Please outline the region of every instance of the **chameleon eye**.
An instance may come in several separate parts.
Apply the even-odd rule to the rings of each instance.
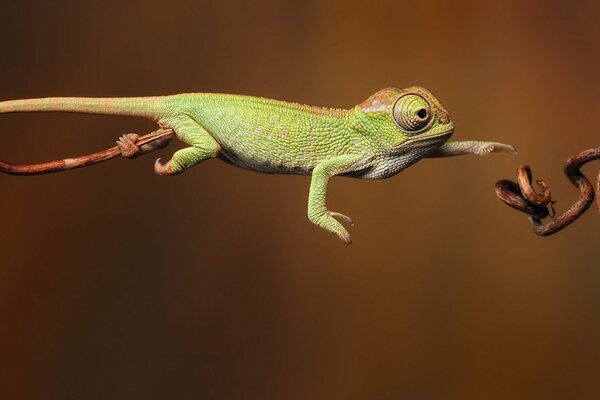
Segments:
[[[397,100],[393,108],[393,117],[395,121],[402,130],[406,132],[415,133],[425,128],[431,120],[431,109],[429,103],[421,96],[414,94],[406,94]]]

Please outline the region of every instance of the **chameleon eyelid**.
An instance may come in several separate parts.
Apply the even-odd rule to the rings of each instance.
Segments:
[[[394,103],[392,107],[392,119],[395,125],[403,132],[408,134],[413,135],[421,133],[429,128],[432,124],[434,120],[432,112],[432,108],[430,102],[424,97],[416,93],[405,93],[397,99]],[[429,117],[429,121],[421,128],[417,130],[407,130],[400,125],[396,119],[394,115],[393,111],[400,100],[407,96],[417,96],[421,98],[425,102],[427,106],[427,116]]]

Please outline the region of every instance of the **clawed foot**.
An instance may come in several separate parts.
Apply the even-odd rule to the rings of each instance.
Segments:
[[[142,149],[134,143],[140,136],[134,133],[129,133],[124,135],[123,135],[118,139],[116,143],[120,150],[123,156],[131,159],[136,157],[142,154]]]
[[[343,214],[335,212],[329,211],[329,215],[331,216],[341,223],[343,223],[353,227],[354,225],[352,218]]]
[[[343,230],[337,233],[338,237],[347,245],[351,245],[352,244],[352,240],[350,235],[344,228]]]
[[[472,141],[459,141],[457,142],[447,142],[430,154],[428,157],[449,157],[465,155],[469,154],[484,155],[494,152],[505,152],[515,154],[517,154],[516,150],[513,146],[501,143],[494,142]]]
[[[161,159],[159,158],[155,161],[154,165],[154,169],[155,173],[161,176],[167,176],[174,175],[172,166],[170,161],[164,164],[161,163]]]
[[[517,153],[515,148],[513,146],[501,143],[493,142],[482,142],[480,146],[475,146],[473,152],[478,155],[485,155],[494,152],[505,152],[515,154]]]
[[[351,236],[342,224],[346,224],[353,227],[353,220],[349,217],[340,213],[329,211],[323,211],[325,212],[313,213],[309,213],[309,220],[319,227],[337,235],[345,244],[350,245],[352,242]]]
[[[335,212],[329,211],[328,210],[328,214],[333,218],[340,223],[353,227],[354,225],[352,218],[343,214]],[[342,228],[335,232],[338,236],[346,245],[350,245],[352,242],[351,236],[344,227],[339,227]]]

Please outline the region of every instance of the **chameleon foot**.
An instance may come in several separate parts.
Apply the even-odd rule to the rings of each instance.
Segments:
[[[513,146],[501,143],[493,142],[471,141],[459,141],[455,142],[447,142],[441,146],[428,156],[432,158],[437,157],[450,157],[470,154],[485,155],[494,152],[505,152],[514,154],[518,154],[516,150]]]
[[[352,227],[354,226],[354,223],[351,217],[345,215],[340,213],[330,211],[329,214],[330,215],[334,218],[341,223],[344,223]]]
[[[338,233],[338,237],[347,245],[351,245],[352,244],[352,240],[350,234],[346,231],[345,230],[343,231]]]
[[[343,214],[336,212],[328,211],[329,216],[330,216],[340,223],[349,225],[349,226],[353,227],[354,225],[352,218]],[[347,245],[352,244],[352,240],[350,235],[347,230],[340,226],[341,229],[337,229],[335,232],[340,239]]]
[[[479,155],[485,155],[494,152],[505,152],[515,154],[517,153],[515,147],[501,143],[489,142],[482,142],[479,146],[475,145],[472,149],[473,153]]]
[[[161,158],[157,158],[154,164],[154,169],[155,173],[161,176],[169,176],[174,175],[173,170],[171,165],[171,161],[169,161],[165,164],[161,164]]]
[[[341,223],[347,224],[351,226],[353,225],[352,219],[346,215],[330,211],[324,211],[326,212],[315,214],[309,213],[309,220],[319,227],[337,235],[346,245],[350,245],[352,242],[351,236]]]
[[[134,143],[140,136],[134,133],[130,133],[121,136],[116,143],[122,155],[123,156],[131,159],[136,157],[143,153],[141,148]]]

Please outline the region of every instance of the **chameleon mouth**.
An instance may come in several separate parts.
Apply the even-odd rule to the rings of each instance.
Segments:
[[[433,135],[429,135],[418,137],[412,138],[406,141],[403,145],[411,144],[415,144],[419,147],[427,147],[433,145],[439,145],[449,139],[453,132],[453,128],[449,130]]]

